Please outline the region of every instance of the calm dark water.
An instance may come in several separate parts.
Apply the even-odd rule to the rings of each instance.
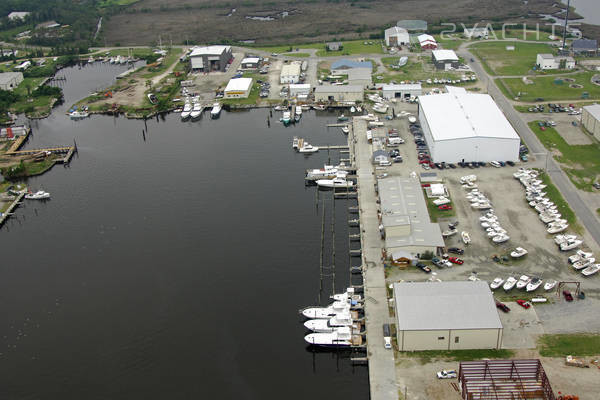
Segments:
[[[334,114],[319,116],[307,111],[298,127],[285,128],[278,123],[266,128],[267,110],[222,114],[221,119],[181,123],[177,114],[147,121],[146,141],[143,137],[144,122],[98,115],[84,121],[73,122],[63,113],[73,101],[102,86],[125,68],[100,65],[60,72],[69,79],[64,88],[66,102],[47,119],[31,123],[35,132],[26,147],[77,143],[80,151],[67,169],[57,165],[48,173],[27,182],[32,189],[42,188],[52,193],[50,202],[26,202],[0,232],[2,259],[0,266],[0,398],[7,399],[342,399],[368,399],[368,373],[365,367],[352,367],[347,357],[334,353],[314,353],[306,349],[298,308],[318,301],[321,211],[326,206],[327,255],[331,250],[332,201],[329,193],[321,193],[317,210],[315,187],[304,187],[303,170],[321,166],[327,159],[326,152],[305,157],[291,151],[292,135],[307,137],[313,144],[342,143],[346,140],[338,129],[327,130],[324,125],[335,120]],[[349,283],[346,201],[337,201],[335,209],[337,264],[336,289],[340,290]],[[331,280],[326,278],[324,295],[331,294]]]

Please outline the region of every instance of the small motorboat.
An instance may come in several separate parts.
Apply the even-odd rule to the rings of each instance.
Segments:
[[[589,266],[593,263],[595,262],[595,258],[591,257],[592,258],[585,258],[578,261],[572,264],[573,268],[576,270],[581,270]]]
[[[583,244],[583,241],[578,239],[570,239],[565,242],[560,244],[560,250],[563,251],[568,251],[576,248]]]
[[[38,200],[49,199],[51,194],[42,190],[40,190],[34,193],[27,193],[24,197],[27,199],[34,200]]]
[[[506,280],[503,286],[503,288],[505,291],[509,291],[513,289],[517,282],[517,279],[512,276],[509,276]]]
[[[305,143],[302,147],[298,149],[298,152],[303,153],[313,153],[319,151],[319,147],[315,146],[313,146],[305,142]]]
[[[344,134],[348,134],[349,133],[349,129],[348,126],[343,126],[345,127],[341,127],[343,128],[341,129]]]
[[[339,122],[340,121],[348,121],[349,119],[348,117],[343,114],[341,115],[337,118]]]
[[[443,196],[441,196],[434,200],[433,199],[433,204],[437,206],[438,206],[450,203],[451,202],[450,199],[447,198]]]
[[[582,271],[582,274],[585,276],[589,276],[595,274],[599,271],[600,271],[600,264],[594,264],[589,266]]]
[[[515,250],[510,253],[510,256],[514,258],[519,258],[529,253],[528,252],[526,249],[525,249],[521,247],[517,247]]]
[[[461,234],[461,238],[464,244],[467,245],[471,243],[471,239],[469,233],[465,231],[462,231]]]
[[[349,188],[353,187],[354,183],[352,181],[348,181],[344,178],[340,177],[337,177],[333,179],[321,179],[316,181],[316,183],[319,187],[334,188]]]
[[[356,111],[356,109],[353,105],[350,109],[351,114],[352,113],[355,113]]]
[[[526,275],[522,275],[516,284],[517,289],[521,289],[526,288],[529,283],[531,282],[531,278],[530,278]]]
[[[535,291],[542,283],[542,279],[538,277],[535,277],[531,279],[531,280],[526,286],[526,291],[529,292]]]
[[[548,280],[544,285],[544,289],[545,291],[549,291],[553,289],[556,285],[558,282],[555,280]]]
[[[383,103],[375,103],[372,110],[378,113],[386,113],[388,110],[389,106]]]
[[[317,111],[323,111],[327,108],[326,107],[325,105],[315,104],[317,105],[313,105],[312,108]]]
[[[494,290],[498,288],[503,284],[505,280],[499,277],[497,277],[493,279],[494,280],[490,283],[490,287],[493,291]]]
[[[88,112],[75,110],[69,113],[70,118],[74,120],[83,119],[89,117],[89,113]]]
[[[576,240],[578,236],[574,235],[556,235],[554,239],[555,243],[558,245],[559,245],[566,242],[570,240]]]
[[[583,259],[592,257],[594,253],[588,252],[584,252],[583,250],[579,250],[573,255],[569,256],[568,261],[570,264],[574,264],[574,263]]]
[[[509,236],[504,233],[500,233],[492,238],[492,241],[495,243],[502,243],[507,241],[511,238]]]
[[[552,234],[559,233],[565,231],[568,227],[570,225],[562,223],[564,224],[550,224],[547,230],[548,233]]]
[[[450,229],[442,232],[442,236],[444,237],[448,237],[453,235],[457,233],[457,230],[455,229]]]

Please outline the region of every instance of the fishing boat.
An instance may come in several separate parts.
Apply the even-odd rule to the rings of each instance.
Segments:
[[[526,291],[529,292],[535,291],[542,283],[542,279],[538,277],[535,277],[531,279],[531,280],[526,286]]]
[[[319,147],[315,146],[313,146],[305,142],[305,143],[302,147],[298,149],[298,152],[303,153],[313,153],[318,151],[319,149]]]
[[[285,111],[284,110],[283,115],[281,120],[285,126],[289,125],[291,121],[291,115],[290,111]]]
[[[201,116],[202,112],[203,109],[201,104],[196,102],[197,103],[194,103],[190,116],[193,120],[197,119]]]
[[[521,289],[526,288],[527,285],[531,282],[531,278],[530,278],[526,275],[522,275],[516,284],[517,289]]]
[[[304,317],[311,319],[329,319],[338,314],[348,313],[350,309],[350,304],[347,302],[337,301],[326,307],[309,307],[302,310],[301,313]]]
[[[296,122],[299,122],[301,118],[302,114],[302,108],[299,106],[297,106],[295,110],[295,114],[294,119]]]
[[[549,291],[553,289],[556,285],[558,282],[555,280],[548,280],[544,285],[544,290]]]
[[[525,249],[521,247],[517,247],[515,250],[510,253],[510,256],[514,258],[519,258],[529,253],[528,252],[526,249]]]
[[[49,199],[51,194],[42,190],[40,190],[34,193],[30,192],[23,196],[27,199],[34,200],[38,200]]]
[[[576,270],[581,270],[586,268],[595,262],[595,258],[591,257],[592,258],[585,258],[572,264],[572,267]]]
[[[351,345],[352,336],[350,327],[341,327],[329,333],[313,333],[306,335],[304,339],[308,343],[312,345],[326,347],[347,347]]]
[[[503,284],[505,280],[499,277],[497,277],[493,279],[494,280],[490,283],[490,287],[493,291],[494,290],[498,288]]]
[[[326,108],[326,106],[324,105],[317,104],[312,106],[313,109],[319,111],[324,111]]]
[[[350,188],[354,186],[354,184],[352,181],[348,181],[343,177],[337,177],[333,179],[321,179],[316,181],[316,183],[319,187],[332,188]]]
[[[353,320],[350,313],[346,313],[338,314],[328,320],[326,319],[311,319],[304,322],[304,326],[308,329],[314,332],[323,333],[332,332],[339,327],[343,326],[347,326],[349,327],[353,325]]]
[[[181,113],[181,119],[184,120],[190,117],[191,111],[192,111],[192,107],[191,103],[186,102],[183,109]]]
[[[560,244],[560,250],[563,251],[568,251],[576,248],[580,246],[583,242],[582,240],[576,239],[570,239],[572,240],[568,240],[565,242]]]
[[[324,168],[307,170],[306,173],[306,179],[310,180],[325,179],[332,179],[338,176],[345,176],[349,173],[346,170],[340,169],[346,167],[342,162],[339,166],[324,165]]]
[[[513,289],[517,282],[517,279],[512,276],[509,276],[506,280],[503,286],[503,288],[505,291],[509,291]]]
[[[349,119],[348,117],[343,114],[337,117],[338,121],[348,121]]]
[[[594,264],[589,266],[582,271],[582,274],[585,276],[589,276],[595,274],[599,271],[600,271],[600,264]]]
[[[219,118],[222,108],[221,104],[217,102],[213,104],[211,112],[211,118],[214,119]]]
[[[471,239],[469,233],[465,231],[462,231],[461,234],[461,238],[464,244],[467,245],[471,243]]]

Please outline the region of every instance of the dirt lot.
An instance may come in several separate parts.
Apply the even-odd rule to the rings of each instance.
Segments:
[[[343,2],[333,3],[323,0],[312,2],[291,2],[275,1],[261,4],[252,2],[215,3],[208,0],[173,0],[166,3],[161,0],[142,0],[129,7],[127,13],[113,16],[107,22],[103,31],[108,43],[125,45],[157,43],[159,34],[163,40],[171,40],[175,43],[184,43],[188,40],[203,43],[227,40],[238,40],[255,39],[258,43],[273,42],[323,41],[328,38],[358,36],[357,30],[367,33],[379,33],[384,24],[395,24],[397,20],[425,18],[431,22],[456,19],[460,22],[465,15],[475,17],[464,23],[492,16],[499,18],[527,14],[532,11],[551,11],[552,0],[531,0],[526,4],[519,0],[508,0],[501,2],[490,0],[475,1],[471,0],[460,0],[453,2],[452,7],[447,7],[445,2],[438,0],[405,0],[401,1],[383,0],[364,2]],[[267,21],[250,20],[247,16],[271,16],[275,20]],[[235,7],[235,12],[228,17],[231,7]],[[289,13],[286,17],[282,17],[283,12]]]

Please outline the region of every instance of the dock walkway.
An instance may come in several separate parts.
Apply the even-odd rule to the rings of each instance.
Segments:
[[[396,383],[396,371],[393,350],[384,349],[383,329],[382,325],[389,322],[389,316],[384,267],[382,260],[382,244],[379,232],[379,224],[377,214],[377,199],[375,191],[375,178],[371,158],[372,152],[366,136],[367,124],[365,120],[354,119],[352,133],[349,137],[358,178],[358,200],[360,209],[361,243],[364,272],[364,297],[374,299],[365,308],[365,317],[366,323],[370,389],[370,400],[396,400],[398,396],[398,389]]]
[[[3,216],[0,216],[0,227],[4,224],[5,220],[11,215],[12,215],[12,211],[17,207],[25,195],[25,193],[20,193],[13,201],[6,211],[6,212],[1,215]]]

